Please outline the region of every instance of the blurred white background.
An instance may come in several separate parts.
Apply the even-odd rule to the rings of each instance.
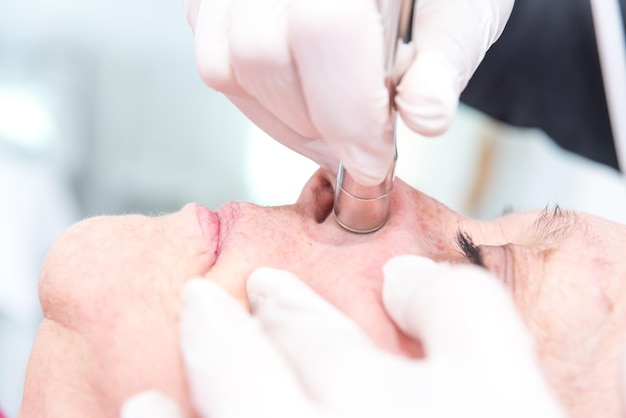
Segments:
[[[188,29],[182,0],[55,0],[3,0],[0,8],[0,407],[11,417],[17,416],[28,352],[41,315],[36,298],[37,275],[45,253],[56,237],[70,224],[86,216],[135,212],[153,215],[174,210],[193,200],[213,208],[229,200],[249,200],[261,204],[292,203],[316,165],[275,143],[250,124],[228,101],[202,84],[196,72],[191,33]],[[462,213],[481,218],[492,218],[511,207],[517,210],[543,208],[549,202],[626,222],[626,189],[616,172],[559,150],[539,132],[502,127],[468,108],[463,108],[449,133],[438,139],[423,139],[400,126],[398,176]]]

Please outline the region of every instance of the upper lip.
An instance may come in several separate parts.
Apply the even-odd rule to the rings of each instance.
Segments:
[[[216,262],[222,248],[223,244],[226,240],[236,220],[239,216],[239,204],[236,202],[229,202],[219,207],[215,212],[199,204],[194,204],[196,213],[202,232],[206,247],[205,251],[212,254],[213,259],[210,262],[211,266]]]
[[[219,238],[217,251],[218,255],[221,250],[223,244],[228,237],[232,229],[234,224],[238,218],[240,213],[240,206],[238,202],[229,202],[224,204],[217,209],[215,213],[218,219],[219,225]]]
[[[220,239],[221,231],[220,218],[216,213],[205,207],[199,204],[193,204],[200,228],[202,232],[205,248],[203,252],[210,254],[212,258],[209,262],[211,266],[216,262],[220,247]]]

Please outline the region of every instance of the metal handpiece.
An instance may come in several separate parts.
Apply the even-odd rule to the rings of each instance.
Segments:
[[[341,164],[339,166],[333,211],[336,221],[346,230],[357,233],[369,233],[380,229],[385,223],[389,216],[390,200],[394,180],[397,149],[394,158],[382,183],[376,186],[367,186],[359,184],[354,180]],[[389,91],[389,117],[384,136],[381,140],[395,143],[396,111],[394,105],[395,88],[397,80],[393,79],[397,46],[399,41],[406,43],[411,41],[412,20],[414,0],[378,0],[378,6],[383,21],[385,45],[385,69],[386,73],[385,84]]]

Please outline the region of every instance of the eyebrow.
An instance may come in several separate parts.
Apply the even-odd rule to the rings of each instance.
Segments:
[[[560,208],[558,204],[546,206],[531,225],[530,228],[535,238],[541,241],[552,241],[563,240],[570,234],[575,226],[580,225],[579,219],[575,212]]]

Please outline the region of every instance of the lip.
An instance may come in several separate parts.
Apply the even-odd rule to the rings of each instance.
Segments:
[[[226,241],[233,227],[240,215],[240,206],[239,202],[229,202],[224,204],[217,209],[215,213],[219,223],[219,233],[218,254]]]
[[[240,208],[238,202],[230,202],[220,206],[215,212],[197,203],[191,203],[187,205],[194,211],[198,221],[206,247],[205,252],[212,254],[212,260],[210,260],[210,266],[214,265],[221,251],[223,244],[227,239],[234,224],[239,216]]]
[[[207,208],[197,203],[192,203],[188,205],[195,213],[201,230],[204,243],[206,246],[204,251],[212,257],[209,261],[211,267],[216,261],[219,253],[221,228],[219,215]]]

